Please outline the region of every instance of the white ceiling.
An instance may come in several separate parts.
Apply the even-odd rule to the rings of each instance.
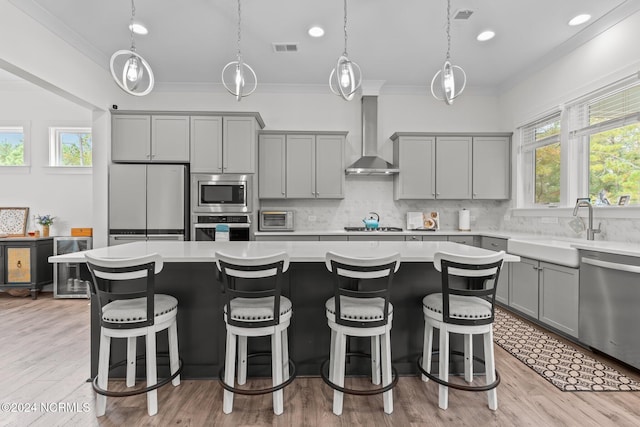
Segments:
[[[469,86],[485,91],[497,91],[564,54],[640,9],[639,0],[452,0],[451,12],[468,9],[474,12],[468,21],[452,21],[452,62],[463,67],[468,75]],[[242,52],[244,61],[253,67],[261,85],[326,85],[331,70],[344,48],[343,19],[343,2],[339,0],[242,0]],[[350,57],[361,66],[365,80],[385,80],[387,86],[427,86],[446,57],[446,0],[348,0],[348,52]],[[137,50],[151,65],[159,85],[211,85],[220,83],[220,73],[225,64],[235,59],[237,31],[237,0],[136,0],[136,17],[148,27],[149,35],[136,37]],[[130,0],[9,0],[108,70],[110,55],[117,50],[129,48]],[[299,53],[274,53],[273,42],[299,43]],[[588,23],[578,27],[567,26],[569,19],[580,13],[589,13],[594,18]],[[316,40],[307,35],[307,29],[315,23],[326,29],[326,36]],[[484,29],[493,29],[497,34],[493,40],[483,43],[476,41],[475,36]]]

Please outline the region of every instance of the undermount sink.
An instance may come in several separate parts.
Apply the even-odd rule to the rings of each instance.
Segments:
[[[544,239],[509,239],[508,244],[508,252],[512,254],[549,262],[575,268],[579,266],[579,257],[578,250],[572,246],[573,242],[567,241],[542,238]]]

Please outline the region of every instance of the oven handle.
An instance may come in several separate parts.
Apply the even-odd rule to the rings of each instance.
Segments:
[[[605,261],[589,258],[583,257],[582,260],[583,263],[588,264],[599,267],[605,268],[627,272],[640,274],[640,266],[629,265]]]
[[[218,223],[221,225],[226,225],[230,228],[250,228],[250,224],[246,223]],[[194,223],[194,228],[198,229],[205,228],[215,229],[218,224],[216,223],[196,223],[195,225]]]

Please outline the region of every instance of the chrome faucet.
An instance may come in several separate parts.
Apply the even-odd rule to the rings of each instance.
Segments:
[[[579,207],[588,207],[588,219],[587,240],[594,240],[595,234],[601,232],[600,226],[600,222],[597,230],[593,228],[593,207],[588,198],[578,198],[573,211],[573,216],[577,216]]]

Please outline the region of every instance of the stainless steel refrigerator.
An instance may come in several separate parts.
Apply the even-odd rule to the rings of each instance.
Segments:
[[[188,240],[187,209],[186,191],[187,179],[187,170],[185,165],[154,164],[111,164],[109,172],[109,246],[135,241],[158,240]]]

